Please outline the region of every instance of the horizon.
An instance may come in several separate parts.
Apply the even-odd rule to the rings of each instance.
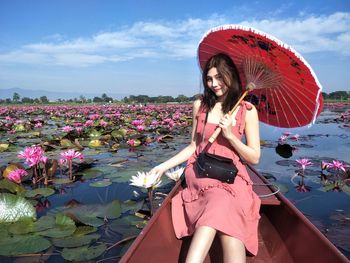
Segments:
[[[26,90],[40,90],[68,92],[95,93],[138,95],[145,94],[151,97],[160,96],[192,96],[201,92],[200,73],[196,56],[197,45],[204,33],[213,27],[224,24],[238,24],[253,27],[276,37],[292,47],[303,56],[313,69],[323,87],[323,92],[348,91],[350,78],[348,71],[350,67],[350,3],[346,1],[295,1],[276,5],[276,1],[254,1],[248,5],[243,1],[223,1],[214,4],[208,1],[181,1],[165,3],[158,0],[150,2],[139,0],[126,3],[107,0],[102,2],[97,0],[49,1],[40,0],[29,3],[18,0],[2,0],[0,4],[0,91],[17,87]]]

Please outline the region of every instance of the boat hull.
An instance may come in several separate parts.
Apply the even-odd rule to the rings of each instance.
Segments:
[[[334,262],[344,263],[349,261],[288,199],[287,199],[280,193],[265,199],[262,197],[262,204],[260,213],[261,217],[259,224],[259,250],[256,256],[247,255],[247,262],[280,262],[287,263],[292,262],[305,263],[314,262],[323,263]],[[164,201],[162,205],[148,223],[120,261],[124,263],[151,262],[165,262],[170,263],[181,262],[185,262],[186,255],[191,241],[191,237],[187,237],[182,239],[177,239],[174,232],[171,215],[171,198],[182,188],[178,182]],[[204,263],[214,262],[222,262],[222,249],[219,241],[216,237]],[[254,183],[267,181],[255,170],[251,166],[246,166]],[[259,187],[258,194],[272,192],[274,190]]]

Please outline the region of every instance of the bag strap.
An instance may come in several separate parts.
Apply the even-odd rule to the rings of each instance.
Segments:
[[[208,142],[204,148],[201,148],[201,145],[203,145],[205,137],[204,133],[205,131],[205,127],[207,123],[209,111],[206,111],[206,114],[204,124],[202,131],[202,141],[200,147],[201,152],[204,151],[202,152],[207,152],[210,147],[213,144],[209,142]],[[246,164],[248,163],[242,158],[241,157],[239,153],[234,149],[233,150],[237,155],[238,156],[241,163],[245,165]]]
[[[202,140],[200,145],[200,149],[202,152],[202,149],[204,153],[204,150],[208,151],[208,150],[211,145],[210,146],[208,141],[208,143],[203,149],[201,146],[203,146],[204,141],[205,137],[205,129],[207,122],[209,112],[207,110],[206,113],[204,124],[202,131]]]

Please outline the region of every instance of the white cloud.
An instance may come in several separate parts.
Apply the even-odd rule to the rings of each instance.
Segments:
[[[18,49],[5,53],[0,53],[0,63],[14,63],[37,64],[83,67],[109,62],[113,63],[140,58],[178,58],[176,59],[195,57],[198,42],[206,31],[215,26],[235,22],[226,17],[215,14],[207,19],[192,18],[177,21],[145,22],[138,22],[128,27],[124,27],[117,31],[109,32],[100,32],[90,37],[84,37],[68,40],[58,33],[48,36],[43,42],[26,44]],[[293,47],[301,53],[331,51],[348,56],[350,55],[350,13],[339,12],[327,16],[305,15],[301,17],[290,19],[273,19],[242,21],[238,24],[251,26],[275,36]]]
[[[328,16],[310,16],[303,19],[270,20],[252,21],[248,21],[242,22],[242,24],[254,27],[271,34],[288,44],[301,53],[309,53],[327,51],[333,51],[345,55],[350,55],[350,40],[348,36],[350,33],[350,13],[343,13],[339,12]]]

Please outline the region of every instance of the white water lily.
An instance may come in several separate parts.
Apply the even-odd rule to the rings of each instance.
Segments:
[[[141,172],[137,172],[137,175],[132,177],[130,180],[130,185],[133,185],[138,187],[147,188],[155,188],[160,186],[161,182],[159,179],[159,175],[157,174],[153,174]]]
[[[171,179],[175,181],[178,181],[183,173],[185,168],[183,167],[175,167],[177,168],[172,168],[167,171],[166,172],[165,174]]]

